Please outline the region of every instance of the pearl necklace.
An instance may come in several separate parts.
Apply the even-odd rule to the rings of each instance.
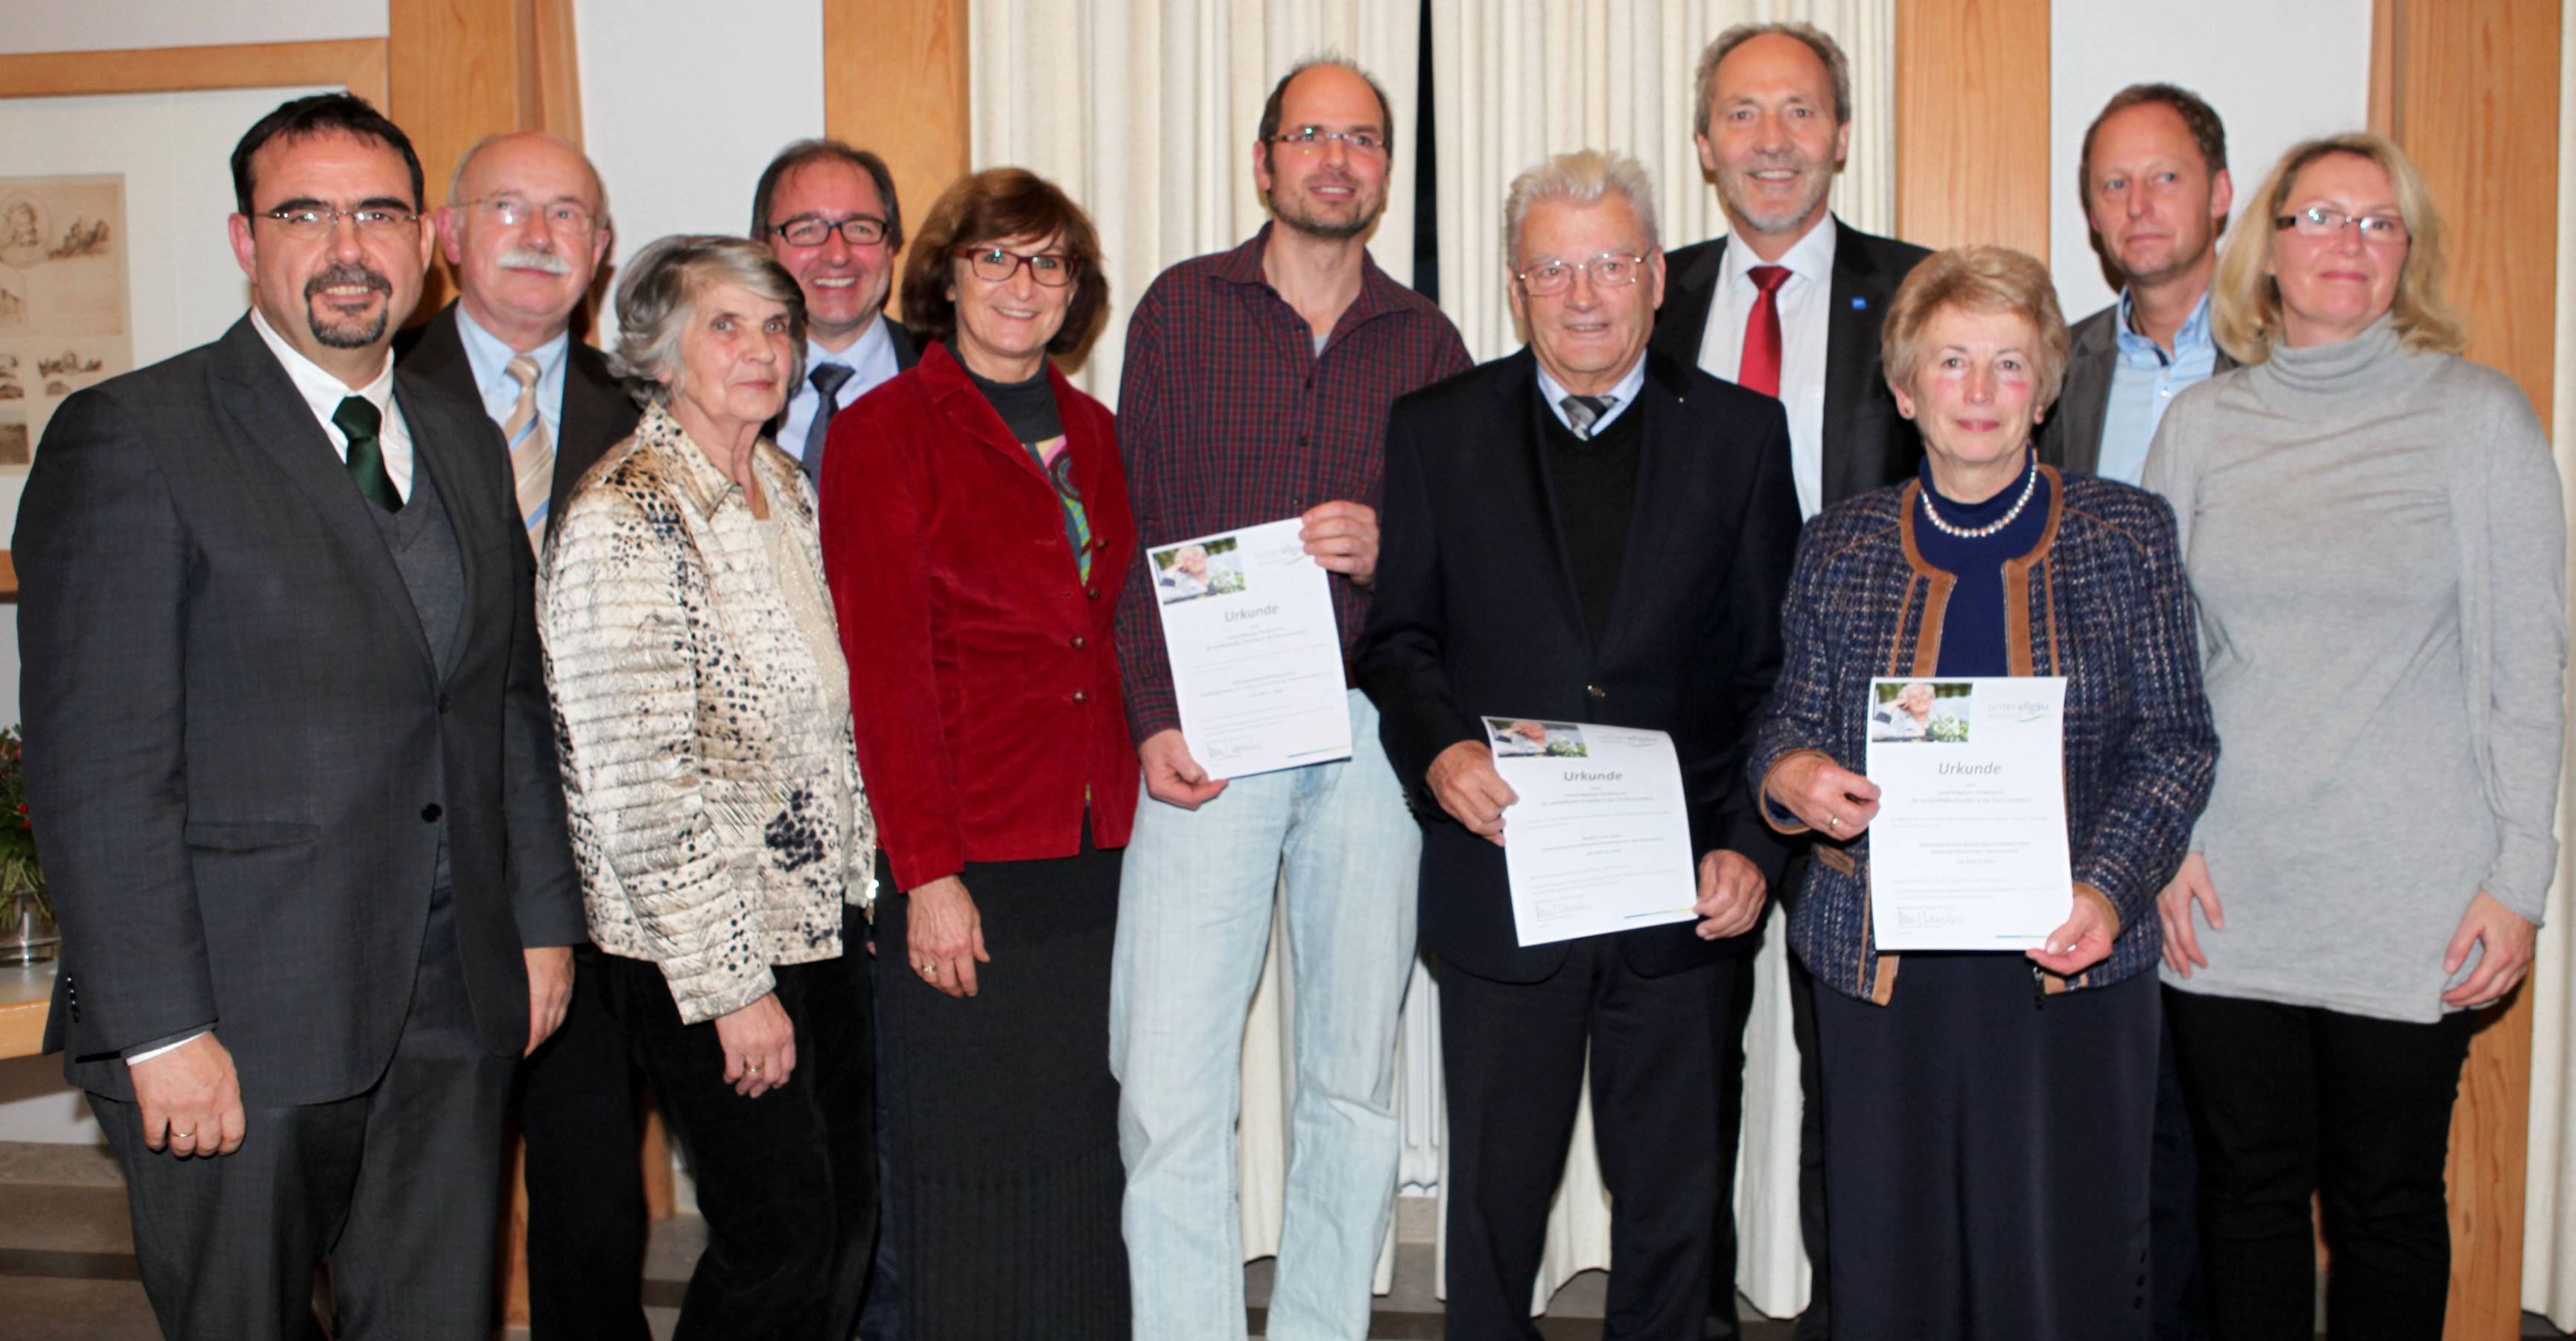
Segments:
[[[1958,539],[1981,539],[1997,533],[2009,526],[2022,512],[2034,494],[2037,477],[2037,468],[2035,460],[2027,470],[2024,485],[2019,496],[2010,508],[1998,519],[1981,527],[1963,528],[1944,519],[1933,507],[1931,489],[1927,487],[1921,490],[1922,507],[1926,517],[1939,532]]]

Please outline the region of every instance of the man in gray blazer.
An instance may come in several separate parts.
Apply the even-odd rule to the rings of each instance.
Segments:
[[[2181,390],[2236,365],[2211,336],[2208,292],[2232,199],[2222,121],[2206,101],[2175,85],[2156,83],[2129,86],[2113,97],[2086,132],[2078,168],[2085,202],[2101,259],[2122,288],[2119,301],[2074,325],[2063,392],[2037,436],[2042,460],[2064,469],[2136,483],[2164,409]]]
[[[327,1258],[340,1338],[489,1336],[501,1114],[513,1065],[560,1021],[582,922],[532,618],[532,567],[499,438],[489,421],[389,365],[388,338],[419,297],[430,244],[420,219],[421,169],[403,132],[353,96],[327,93],[287,103],[254,126],[235,149],[231,244],[253,287],[253,311],[218,341],[72,396],[52,419],[17,518],[29,796],[65,935],[49,1031],[127,1172],[138,1267],[164,1333],[178,1339],[310,1335],[314,1267]]]

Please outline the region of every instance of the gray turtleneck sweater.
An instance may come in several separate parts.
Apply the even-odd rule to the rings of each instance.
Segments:
[[[2397,1021],[2433,1022],[2450,981],[2440,962],[2470,900],[2481,889],[2536,924],[2553,871],[2566,638],[2562,498],[2549,443],[2524,394],[2505,376],[2454,356],[2407,352],[2386,317],[2344,344],[2273,351],[2267,361],[2216,377],[2177,396],[2158,430],[2141,483],[2172,502],[2200,617],[2206,684],[2222,746],[2215,788],[2192,843],[2206,858],[2228,927],[2198,931],[2208,968],[2164,981],[2182,990],[2313,1006]]]

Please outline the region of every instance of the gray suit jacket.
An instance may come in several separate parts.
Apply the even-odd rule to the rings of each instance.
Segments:
[[[2059,399],[2036,434],[2041,460],[2064,471],[2091,474],[2097,470],[2111,382],[2117,367],[2119,305],[2117,301],[2071,327],[2069,360]],[[2222,347],[2217,352],[2213,375],[2239,366]]]
[[[450,667],[440,672],[377,523],[283,368],[245,317],[219,341],[78,393],[55,414],[24,492],[16,530],[28,796],[65,942],[48,1038],[74,1084],[118,1098],[132,1096],[121,1051],[213,1021],[252,1106],[322,1103],[362,1092],[384,1071],[406,1018],[442,830],[449,844],[458,948],[476,1027],[489,1051],[515,1056],[527,1039],[523,946],[577,944],[585,934],[533,622],[532,569],[496,428],[416,377],[397,372],[395,396],[457,534],[466,599]]]

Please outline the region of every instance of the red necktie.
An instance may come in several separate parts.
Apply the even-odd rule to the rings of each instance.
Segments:
[[[1776,294],[1793,272],[1785,266],[1767,265],[1752,267],[1747,273],[1759,291],[1748,316],[1740,357],[1738,384],[1766,395],[1778,397],[1782,358],[1782,334]]]

